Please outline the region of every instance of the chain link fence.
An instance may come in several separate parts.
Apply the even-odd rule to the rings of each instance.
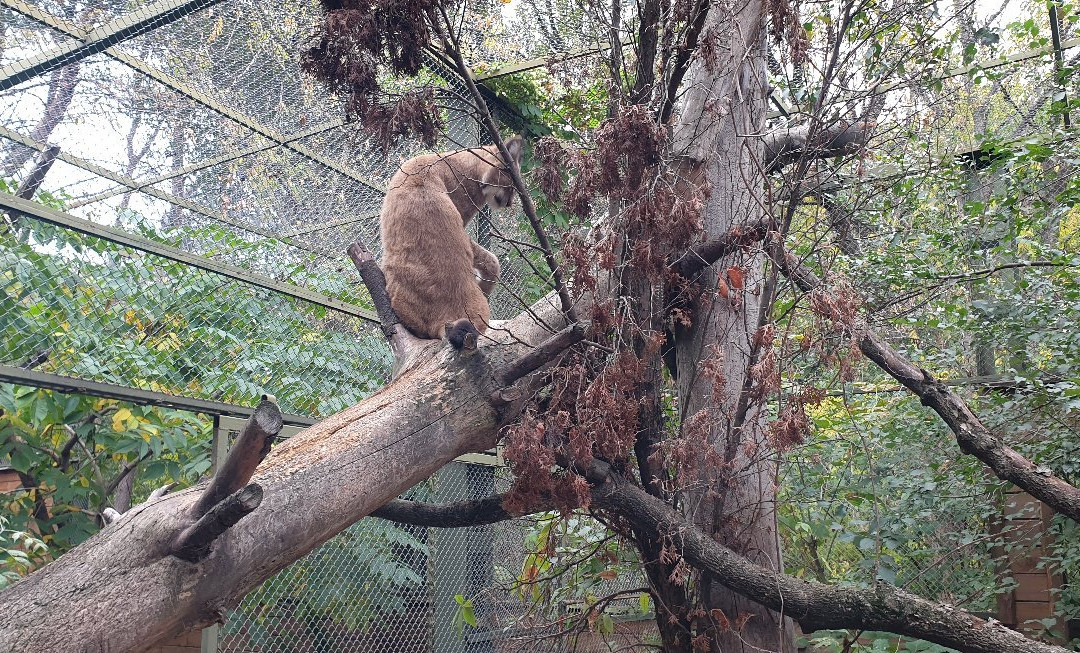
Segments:
[[[410,527],[369,517],[348,529],[252,592],[227,616],[219,634],[217,653],[319,652],[395,652],[486,653],[522,651],[585,652],[646,650],[654,629],[648,616],[618,620],[609,634],[599,634],[572,619],[581,614],[581,605],[539,606],[519,581],[528,556],[527,541],[543,527],[529,519],[510,520],[492,525],[452,529]],[[510,480],[504,467],[456,461],[410,492],[408,498],[438,502],[484,498],[509,488]],[[640,577],[604,582],[604,592],[642,585]]]
[[[0,366],[164,394],[250,406],[262,393],[274,393],[285,411],[308,417],[326,416],[372,393],[388,379],[390,354],[369,317],[370,301],[344,251],[357,238],[378,253],[378,215],[385,184],[400,162],[422,151],[415,141],[383,151],[355,125],[343,123],[341,104],[300,73],[296,57],[319,17],[318,3],[301,0],[165,0],[134,7],[127,1],[0,0],[0,180],[8,192],[17,190],[50,143],[62,148],[36,198],[56,211],[34,215],[11,207],[0,225]],[[539,525],[527,519],[457,530],[411,528],[367,518],[247,596],[222,627],[218,651],[565,651],[638,650],[655,641],[651,622],[627,617],[608,635],[570,631],[559,618],[581,613],[581,606],[565,601],[541,615],[516,586]],[[936,96],[895,88],[881,112],[896,129],[881,135],[879,147],[915,152],[903,129],[951,135],[958,105],[976,98],[992,109],[978,120],[1023,134],[1043,130],[1053,118],[1039,109],[1058,89],[1049,57],[987,67],[989,84],[948,84]],[[974,495],[965,518],[944,505],[920,513],[891,571],[896,581],[925,596],[987,611],[994,596],[971,591],[996,585],[998,555],[982,537],[993,524],[977,511],[986,498]],[[516,14],[504,14],[496,2],[484,2],[462,21],[462,47],[481,77],[498,74],[509,63],[595,49],[608,37],[595,18],[567,3],[524,2]],[[503,263],[502,281],[491,301],[495,318],[511,317],[547,287],[512,241],[530,239],[515,212],[483,213],[469,228]],[[456,462],[409,496],[434,502],[483,497],[508,487],[505,469]],[[870,585],[881,572],[880,541],[853,540],[833,548],[821,579]],[[476,118],[459,109],[464,86],[434,65],[428,78],[444,91],[447,149],[480,143]],[[858,180],[850,188],[884,185],[940,166],[940,151],[953,152],[956,144],[927,142],[905,168]],[[882,484],[954,455],[940,445],[879,476]],[[815,570],[814,550],[801,541],[787,550],[790,569]],[[864,248],[922,227],[898,214],[894,232],[864,235]],[[597,587],[606,592],[634,589],[642,580],[631,573]],[[845,185],[836,194],[859,210],[861,198]],[[787,498],[808,505],[821,498],[808,490]],[[569,77],[573,67],[553,63],[554,75]],[[466,601],[478,625],[466,623]],[[572,65],[597,65],[597,55]],[[785,481],[799,472],[788,466]]]
[[[378,216],[385,184],[400,163],[423,149],[409,140],[385,152],[353,124],[345,124],[341,104],[300,73],[296,58],[321,13],[316,1],[162,1],[139,7],[108,1],[86,7],[66,2],[1,0],[0,16],[0,190],[14,193],[41,164],[48,145],[60,146],[33,208],[4,198],[0,238],[0,365],[6,370],[105,384],[121,396],[130,389],[246,407],[265,393],[275,394],[284,412],[313,419],[331,414],[377,390],[389,378],[390,354],[370,314],[370,299],[343,250],[357,238],[378,254]],[[221,629],[218,651],[518,651],[509,642],[532,632],[518,627],[526,606],[511,588],[521,572],[529,521],[458,530],[418,529],[367,519],[331,540],[247,596]],[[504,277],[492,300],[494,318],[510,318],[545,289],[513,241],[531,241],[516,212],[486,212],[470,226],[473,236],[501,257]],[[486,496],[509,483],[496,467],[455,463],[410,495],[437,501]],[[481,143],[477,119],[459,108],[467,89],[435,65],[426,79],[443,90],[445,150]],[[472,606],[478,625],[466,624],[459,596]]]

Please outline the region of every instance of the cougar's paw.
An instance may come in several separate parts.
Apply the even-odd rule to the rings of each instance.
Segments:
[[[445,326],[446,337],[454,349],[461,350],[463,349],[470,350],[476,349],[479,333],[471,321],[463,318],[453,323],[447,323]]]

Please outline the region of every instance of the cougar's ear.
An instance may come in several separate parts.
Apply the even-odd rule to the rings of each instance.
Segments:
[[[519,136],[515,136],[504,143],[508,152],[513,159],[516,165],[520,167],[524,146],[523,138]]]

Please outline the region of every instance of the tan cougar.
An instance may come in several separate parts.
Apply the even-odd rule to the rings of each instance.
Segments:
[[[403,324],[418,337],[443,338],[447,323],[461,322],[466,329],[470,322],[480,334],[486,330],[491,315],[487,298],[499,278],[500,264],[493,254],[470,239],[465,230],[467,224],[485,204],[499,209],[511,205],[514,193],[512,181],[495,145],[443,153],[418,156],[405,162],[391,179],[381,212],[382,265],[392,306]],[[523,143],[519,136],[505,142],[514,167],[520,167]]]

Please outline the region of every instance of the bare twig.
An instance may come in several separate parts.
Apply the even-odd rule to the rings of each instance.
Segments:
[[[123,466],[120,472],[111,480],[107,483],[103,483],[106,496],[112,494],[124,479],[131,473],[143,462],[149,459],[153,452],[148,451],[133,462],[127,463]],[[96,460],[92,460],[95,467],[97,467]],[[83,446],[80,440],[80,446]]]
[[[68,424],[64,424],[63,427],[68,434],[69,438],[62,447],[59,455],[60,459],[58,466],[61,472],[66,472],[67,468],[70,463],[70,457],[71,451],[74,447],[79,439],[77,431],[78,427],[74,427]],[[80,422],[80,426],[89,422],[94,417],[93,416]]]
[[[1077,263],[1068,262],[1041,260],[1034,261],[1021,261],[1002,264],[969,272],[935,276],[934,278],[938,280],[964,280],[979,277],[983,277],[992,275],[998,272],[1010,269],[1040,267],[1073,267]]]
[[[148,503],[166,495],[171,489],[177,485],[174,481],[158,488],[151,492],[146,501]]]
[[[545,230],[537,215],[535,206],[523,180],[520,170],[515,165],[507,165],[507,173],[511,178],[521,202],[522,208],[530,223],[552,275],[552,282],[560,300],[562,311],[570,323],[577,322],[575,309],[563,276],[562,270],[555,257]],[[444,51],[452,58],[458,73],[465,82],[486,131],[498,149],[503,161],[513,161],[509,153],[483,97],[477,87],[470,68],[466,64],[456,43],[448,32],[449,23],[432,10],[429,14],[429,20],[442,42]]]

